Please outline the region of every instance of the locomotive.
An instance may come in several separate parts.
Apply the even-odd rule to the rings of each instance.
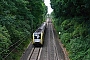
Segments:
[[[32,42],[34,46],[43,46],[44,40],[45,31],[46,27],[46,22],[44,22],[33,34],[33,41]]]

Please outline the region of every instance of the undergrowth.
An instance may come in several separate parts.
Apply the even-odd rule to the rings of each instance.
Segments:
[[[90,58],[90,43],[89,45],[90,41],[90,31],[89,33],[90,29],[90,28],[88,28],[90,25],[84,22],[77,22],[81,19],[79,18],[74,18],[70,19],[67,19],[62,22],[60,23],[62,24],[57,24],[57,20],[53,20],[54,22],[55,27],[57,31],[57,32],[61,32],[61,35],[60,33],[59,37],[61,41],[64,45],[64,46],[67,50],[69,52],[69,56],[70,60],[89,60]]]

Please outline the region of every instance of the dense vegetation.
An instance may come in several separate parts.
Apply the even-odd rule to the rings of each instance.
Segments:
[[[55,27],[59,33],[60,30],[61,34],[62,35],[59,35],[60,38],[62,43],[63,43],[67,50],[69,55],[70,60],[90,60],[90,0],[51,0],[51,6],[54,10],[53,14],[52,12],[53,17],[53,21],[55,25]]]
[[[0,0],[0,60],[20,60],[20,58],[22,54],[22,53],[25,49],[31,40],[32,32],[34,32],[37,27],[44,21],[45,16],[47,12],[47,8],[44,3],[43,0]]]

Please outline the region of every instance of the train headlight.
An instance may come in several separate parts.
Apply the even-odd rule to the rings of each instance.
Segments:
[[[34,42],[40,42],[40,39],[34,39]]]

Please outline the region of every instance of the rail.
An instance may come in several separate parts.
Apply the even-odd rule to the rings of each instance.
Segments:
[[[27,60],[39,60],[40,58],[41,53],[42,49],[42,47],[33,47],[31,52],[30,55],[29,55]]]

